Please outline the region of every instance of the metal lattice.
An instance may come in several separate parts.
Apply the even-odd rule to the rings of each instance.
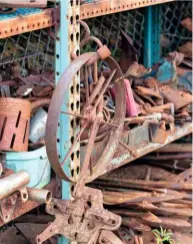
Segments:
[[[0,40],[0,80],[2,81],[6,80],[10,80],[15,77],[14,73],[17,72],[18,75],[23,77],[28,76],[31,72],[35,71],[37,73],[41,74],[46,71],[54,71],[54,61],[55,57],[54,52],[54,39],[50,36],[51,28],[46,29],[42,29],[37,31],[26,33]]]
[[[98,37],[103,43],[109,47],[112,52],[112,55],[118,59],[119,59],[120,54],[121,34],[121,30],[125,31],[129,35],[133,41],[136,49],[139,53],[139,56],[143,54],[144,31],[144,8],[140,8],[140,9],[123,12],[115,14],[107,15],[100,17],[94,18],[87,20],[87,24],[88,24],[91,30],[92,35]],[[85,47],[83,51],[88,51],[95,50],[96,46],[91,43]]]
[[[176,1],[171,3],[163,4],[162,7],[162,33],[164,40],[165,38],[166,45],[163,49],[162,51],[163,56],[169,52],[174,51],[178,49],[178,47],[182,45],[188,41],[192,41],[192,32],[189,31],[181,25],[181,21],[188,17],[192,18],[192,1]]]

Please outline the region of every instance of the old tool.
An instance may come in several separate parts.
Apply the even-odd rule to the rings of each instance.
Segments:
[[[94,189],[85,187],[83,193],[82,198],[73,201],[67,200],[61,200],[53,199],[51,203],[47,205],[46,209],[48,213],[55,216],[55,221],[42,233],[36,238],[36,243],[40,244],[47,240],[53,236],[59,234],[64,236],[71,241],[75,241],[78,243],[96,243],[100,235],[101,230],[107,230],[111,231],[115,230],[119,228],[121,223],[121,218],[118,216],[108,211],[103,208],[103,196],[101,191]]]

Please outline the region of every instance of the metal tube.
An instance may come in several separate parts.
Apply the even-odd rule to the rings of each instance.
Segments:
[[[25,186],[30,183],[30,178],[29,174],[25,171],[20,171],[20,172],[13,174],[2,179],[0,179],[0,200],[1,200],[9,196]]]
[[[28,194],[28,196],[29,200],[30,200],[43,203],[49,204],[51,202],[52,198],[52,193],[50,191],[42,189],[31,188],[27,188]]]

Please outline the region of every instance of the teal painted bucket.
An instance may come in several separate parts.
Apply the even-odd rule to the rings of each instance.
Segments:
[[[40,148],[40,149],[29,152],[18,152],[20,153],[12,152],[7,152],[6,155],[6,166],[11,169],[15,172],[17,172],[21,170],[24,170],[28,172],[30,176],[30,182],[28,186],[30,187],[41,188],[45,187],[50,181],[51,177],[51,167],[49,162],[48,159],[46,151],[46,147],[45,147]]]

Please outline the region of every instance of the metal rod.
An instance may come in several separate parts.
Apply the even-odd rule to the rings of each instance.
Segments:
[[[192,151],[192,144],[190,143],[172,143],[170,144],[169,144],[157,150],[156,152],[167,153],[174,153],[178,152],[178,153],[182,152],[191,153]]]
[[[20,172],[13,174],[2,179],[0,179],[0,200],[4,199],[4,198],[8,197],[12,194],[29,184],[30,180],[30,178],[29,174],[25,171],[20,171]]]
[[[148,160],[163,161],[161,160],[165,161],[172,160],[183,159],[192,158],[192,153],[179,153],[174,154],[161,155],[153,156],[145,156],[144,155],[143,160]],[[176,152],[178,152],[177,150]]]
[[[109,178],[101,177],[100,179],[104,181],[111,182],[119,182],[119,184],[123,184],[125,186],[131,186],[135,187],[135,185],[150,187],[157,188],[163,188],[177,190],[192,190],[192,184],[190,183],[180,183],[164,181],[158,181],[160,182],[152,181],[134,180],[127,179],[123,179]]]

